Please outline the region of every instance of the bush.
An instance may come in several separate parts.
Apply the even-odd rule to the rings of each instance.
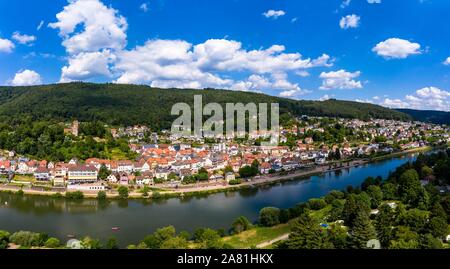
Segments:
[[[261,209],[261,210],[259,214],[259,223],[263,226],[269,227],[277,225],[280,223],[280,218],[279,220],[280,214],[280,209],[273,207],[268,207]]]
[[[21,188],[16,194],[20,196],[23,196],[24,194],[24,192]]]
[[[51,197],[55,199],[59,199],[63,198],[63,195],[62,194],[58,192],[59,193],[52,194]]]
[[[24,247],[40,246],[44,244],[44,243],[47,239],[47,236],[44,234],[37,233],[26,231],[18,231],[20,232],[13,233],[9,238],[10,242]]]
[[[318,210],[322,209],[327,206],[327,204],[324,199],[317,198],[313,198],[308,201],[308,205],[310,209],[314,210]]]
[[[84,194],[80,191],[76,191],[74,192],[66,192],[65,197],[68,199],[76,200],[80,200],[84,198]]]
[[[97,194],[97,199],[100,200],[105,200],[107,199],[107,195],[105,191],[99,191]]]
[[[240,216],[233,222],[232,226],[233,232],[237,234],[247,230],[251,228],[251,226],[252,226],[250,222],[246,217],[242,216]]]
[[[229,185],[240,185],[242,183],[240,179],[233,179],[235,180],[230,180],[229,183]]]
[[[127,199],[129,197],[129,193],[128,188],[124,186],[120,186],[118,189],[119,197],[122,199]]]
[[[8,246],[9,241],[10,233],[6,231],[0,230],[0,249],[6,249]]]
[[[60,241],[56,238],[52,237],[48,239],[47,240],[44,245],[45,247],[50,248],[58,248],[60,245]]]
[[[152,194],[152,198],[155,199],[161,199],[162,197],[162,195],[157,191],[153,191]]]

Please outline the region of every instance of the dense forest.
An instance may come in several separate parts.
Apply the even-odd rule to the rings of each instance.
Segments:
[[[441,111],[423,110],[401,109],[396,109],[396,110],[404,113],[409,115],[415,119],[416,120],[424,122],[429,122],[437,124],[445,124],[449,125],[450,123],[450,112]]]
[[[37,120],[65,121],[75,119],[86,122],[93,121],[99,121],[114,125],[122,125],[145,124],[156,130],[169,128],[175,117],[170,115],[172,105],[179,102],[193,104],[193,96],[199,94],[203,95],[203,103],[216,102],[220,104],[231,103],[279,103],[281,118],[304,115],[355,118],[367,120],[371,118],[380,118],[405,120],[412,119],[408,115],[376,105],[345,101],[332,100],[322,101],[298,101],[255,93],[208,89],[201,90],[183,89],[167,89],[151,88],[146,86],[110,84],[74,83],[24,87],[0,87],[0,120],[4,122],[12,122],[26,118]]]

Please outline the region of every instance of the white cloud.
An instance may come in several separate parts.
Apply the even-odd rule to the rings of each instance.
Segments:
[[[395,99],[385,98],[385,100],[381,103],[380,104],[387,107],[392,108],[405,108],[409,106],[409,104],[399,99]]]
[[[10,40],[6,39],[4,39],[0,38],[0,53],[11,53],[15,46]]]
[[[118,60],[114,69],[121,74],[115,82],[120,83],[147,83],[161,85],[190,85],[195,88],[213,87],[230,88],[241,90],[282,89],[298,89],[296,85],[288,82],[286,76],[286,72],[293,71],[299,71],[317,66],[329,66],[329,55],[323,55],[316,59],[302,59],[300,54],[296,53],[288,54],[283,52],[285,46],[275,45],[267,49],[254,50],[248,51],[241,48],[241,43],[233,40],[217,39],[212,39],[195,46],[183,40],[148,40],[145,45],[139,46],[132,50],[119,52],[117,56]],[[236,82],[230,79],[222,78],[215,74],[215,72],[224,73],[237,71],[245,72],[255,75],[244,81]],[[272,77],[270,81],[261,75],[268,74]]]
[[[370,4],[380,4],[381,2],[381,0],[368,0],[366,1]]]
[[[359,26],[360,18],[360,17],[354,14],[351,15],[348,15],[344,17],[342,17],[339,24],[341,29],[356,28]]]
[[[407,40],[396,38],[391,38],[377,44],[371,51],[378,53],[377,54],[386,58],[392,58],[401,59],[406,58],[410,55],[421,54],[420,49],[421,45],[417,43],[413,43]]]
[[[356,102],[363,103],[367,103],[371,104],[375,102],[374,101],[369,99],[355,99]]]
[[[61,77],[60,82],[64,82],[77,81],[86,79],[98,76],[111,76],[111,73],[109,69],[109,64],[114,60],[115,56],[111,54],[110,50],[105,50],[101,52],[92,52],[80,53],[69,58],[69,65],[62,68],[62,73]]]
[[[318,99],[321,101],[325,101],[333,98],[334,96],[335,95],[330,95],[326,94]]]
[[[148,12],[149,9],[148,4],[146,1],[144,4],[143,2],[140,6],[140,9],[144,12]]]
[[[298,21],[298,17],[295,17],[291,19],[291,23],[294,23]]]
[[[354,72],[355,73],[348,72],[344,70],[337,71],[327,72],[322,72],[319,77],[323,80],[320,89],[324,90],[337,89],[349,89],[362,88],[361,82],[353,79],[360,76],[360,71]]]
[[[449,57],[442,63],[445,65],[450,65],[450,57]]]
[[[13,33],[12,39],[13,39],[17,42],[21,44],[31,45],[36,39],[36,37],[31,35],[21,34],[21,33],[16,31],[16,32]]]
[[[204,88],[208,87],[257,91],[264,90],[296,91],[296,95],[306,92],[296,84],[288,81],[288,73],[306,74],[305,69],[321,66],[333,66],[333,59],[326,53],[315,59],[305,58],[299,53],[286,53],[283,45],[274,45],[266,49],[247,50],[242,48],[242,44],[238,41],[223,39],[211,39],[196,45],[183,40],[149,40],[143,45],[137,46],[132,49],[126,49],[127,39],[127,21],[115,9],[106,6],[98,0],[69,0],[69,4],[57,16],[57,21],[48,25],[54,29],[58,29],[68,56],[68,64],[62,68],[61,81],[86,80],[100,76],[113,77],[115,83],[147,84],[155,87],[170,88]],[[285,11],[267,11],[268,16],[276,17],[284,15]],[[242,80],[230,79],[239,72],[240,76],[247,78]]]
[[[277,18],[285,15],[286,13],[285,11],[281,10],[269,10],[265,12],[262,15],[266,17],[267,18],[272,18],[277,19]]]
[[[300,71],[296,71],[295,74],[301,77],[306,77],[310,76],[310,73],[306,71],[302,70]]]
[[[109,8],[98,0],[69,0],[69,4],[63,8],[65,9],[56,15],[58,21],[54,23],[50,23],[49,27],[59,30],[59,34],[64,39],[62,44],[66,49],[69,54],[76,54],[82,52],[91,52],[106,48],[119,50],[124,48],[127,42],[126,29],[127,31],[127,23],[125,18],[119,15],[115,9]],[[77,31],[77,27],[83,25],[83,30]]]
[[[383,105],[394,108],[408,108],[424,110],[435,110],[450,111],[450,92],[434,87],[426,87],[416,91],[415,93],[405,96],[404,100],[398,99],[394,99],[394,100],[387,98],[380,104]]]
[[[12,87],[13,86],[26,86],[37,85],[42,83],[41,77],[37,72],[30,70],[25,70],[15,74],[15,76],[11,82]]]
[[[41,30],[41,29],[43,26],[45,22],[44,22],[42,19],[36,29],[37,31]]]
[[[341,4],[340,6],[342,9],[348,7],[350,5],[351,1],[352,0],[344,0]]]

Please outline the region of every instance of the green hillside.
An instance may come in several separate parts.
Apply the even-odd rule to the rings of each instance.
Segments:
[[[364,119],[381,118],[407,120],[411,117],[400,112],[375,105],[346,101],[331,100],[325,101],[298,101],[255,93],[208,89],[202,90],[178,89],[165,89],[151,88],[147,86],[107,84],[77,83],[24,87],[0,87],[0,120],[5,121],[15,120],[30,116],[34,120],[66,120],[77,119],[81,121],[87,121],[96,120],[115,125],[147,124],[154,129],[169,128],[174,118],[169,115],[173,104],[180,102],[192,104],[196,94],[203,94],[203,103],[216,102],[221,104],[242,102],[269,103],[276,102],[280,103],[280,111],[282,115],[288,114],[298,116],[304,115],[317,116],[333,116]]]
[[[416,120],[424,122],[429,122],[437,124],[445,124],[450,125],[450,112],[440,111],[423,110],[403,109],[398,109],[396,110],[406,114],[407,114],[414,118]]]

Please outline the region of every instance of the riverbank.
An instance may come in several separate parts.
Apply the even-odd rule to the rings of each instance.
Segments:
[[[370,163],[415,153],[430,151],[436,148],[426,146],[424,147],[388,154],[381,156],[368,159],[362,159],[347,161],[343,160],[336,164],[336,167],[332,166],[335,164],[329,164],[298,170],[284,174],[279,174],[263,176],[242,182],[240,185],[229,185],[224,182],[217,182],[202,184],[198,184],[175,189],[161,188],[154,192],[149,191],[148,196],[144,197],[142,192],[138,191],[130,191],[128,199],[167,199],[172,198],[214,194],[224,192],[231,192],[256,187],[266,186],[276,184],[282,182],[296,180],[326,173],[333,172],[360,166]],[[0,192],[17,193],[21,191],[26,195],[49,196],[59,196],[64,197],[65,192],[28,189],[13,185],[0,185]],[[119,194],[113,191],[106,191],[107,199],[120,199]],[[97,199],[97,192],[83,192],[85,199]],[[157,197],[154,197],[154,193],[157,193]]]

